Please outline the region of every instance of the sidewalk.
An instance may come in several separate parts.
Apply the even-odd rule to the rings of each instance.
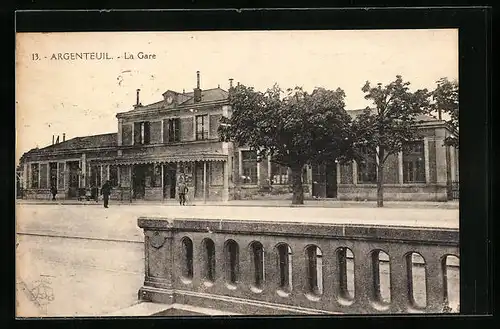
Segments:
[[[296,207],[341,208],[376,208],[376,201],[340,201],[331,199],[329,200],[305,200],[303,205],[292,205],[290,200],[231,200],[226,202],[218,201],[208,201],[205,203],[202,201],[194,201],[188,202],[188,206],[222,206],[261,207]],[[459,201],[440,202],[418,201],[384,201],[384,208],[403,208],[426,209],[459,209]],[[28,204],[51,205],[57,204],[66,205],[97,205],[102,206],[102,201],[98,202],[93,201],[59,200],[54,201],[48,200],[33,200],[17,199],[16,204]],[[167,206],[172,205],[178,205],[178,201],[146,201],[142,200],[126,201],[120,201],[110,200],[110,204],[115,205],[127,205],[131,206],[138,205],[163,205]]]

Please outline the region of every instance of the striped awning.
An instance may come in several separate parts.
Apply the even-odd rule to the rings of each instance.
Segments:
[[[227,161],[227,155],[215,154],[186,154],[184,155],[174,155],[164,156],[160,155],[148,156],[133,156],[135,157],[128,156],[118,157],[111,159],[92,159],[91,162],[97,164],[123,165],[144,164],[157,164],[166,163],[189,162],[196,162],[219,161]]]

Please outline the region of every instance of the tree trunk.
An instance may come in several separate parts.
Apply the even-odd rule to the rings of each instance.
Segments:
[[[292,183],[293,191],[292,204],[304,204],[304,194],[302,182],[302,166],[296,166],[291,168],[292,174]]]
[[[384,150],[381,148],[379,151],[377,170],[377,207],[383,207],[383,195],[384,177],[383,172],[384,164],[382,160],[384,157]]]

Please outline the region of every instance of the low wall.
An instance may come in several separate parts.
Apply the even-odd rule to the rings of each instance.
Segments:
[[[334,314],[338,313],[375,314],[426,312],[438,313],[448,310],[450,293],[447,275],[449,255],[459,257],[458,229],[433,229],[353,225],[313,224],[257,221],[139,218],[138,225],[145,230],[145,282],[139,293],[139,300],[170,304],[177,303],[247,314],[269,315],[274,314]],[[381,285],[387,283],[380,278],[385,275],[389,278],[389,300],[382,298]],[[420,282],[415,282],[415,273],[420,273]],[[348,273],[353,274],[353,280],[349,282]]]
[[[384,187],[384,200],[391,201],[448,201],[448,193],[446,185],[429,184],[415,185],[406,185],[386,184]],[[377,200],[377,188],[375,184],[341,184],[338,188],[338,200],[373,201]]]

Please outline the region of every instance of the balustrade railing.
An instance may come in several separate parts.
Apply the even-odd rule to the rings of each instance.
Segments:
[[[139,218],[138,223],[145,233],[145,282],[139,293],[140,300],[171,304],[175,303],[226,310],[242,314],[322,314],[341,313],[360,314],[425,312],[436,313],[456,311],[458,302],[458,272],[459,242],[457,229],[449,229],[289,223],[261,221]]]

